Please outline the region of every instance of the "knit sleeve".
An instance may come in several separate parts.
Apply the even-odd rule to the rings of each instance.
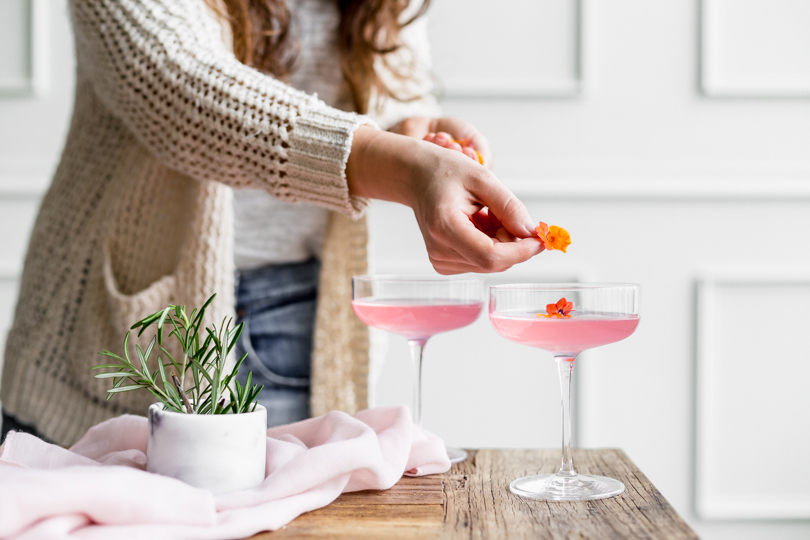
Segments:
[[[220,181],[236,188],[264,189],[283,201],[312,203],[356,217],[363,213],[368,201],[349,194],[345,171],[355,129],[364,124],[375,124],[366,117],[328,107],[323,102],[239,62],[220,39],[220,29],[202,0],[72,0],[71,4],[80,78],[86,77],[101,100],[163,164],[198,179]]]

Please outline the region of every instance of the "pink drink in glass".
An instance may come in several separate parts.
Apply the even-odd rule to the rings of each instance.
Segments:
[[[464,327],[474,322],[481,312],[483,302],[463,302],[420,300],[416,299],[400,300],[376,300],[367,298],[352,301],[353,310],[359,319],[368,325],[392,332],[410,339],[426,339],[436,334]]]
[[[564,355],[574,357],[584,350],[620,341],[628,337],[634,332],[640,321],[639,317],[634,315],[615,316],[595,314],[584,312],[571,312],[571,318],[547,318],[542,313],[538,316],[537,312],[525,313],[500,313],[490,313],[491,321],[498,333],[509,340],[545,350],[557,356]]]

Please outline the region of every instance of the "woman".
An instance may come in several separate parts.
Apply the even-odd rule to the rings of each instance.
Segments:
[[[397,0],[296,0],[291,16],[283,0],[71,0],[77,57],[77,84],[73,120],[63,156],[32,232],[13,326],[7,341],[2,382],[4,428],[22,426],[62,445],[72,444],[91,425],[123,412],[143,413],[151,398],[127,392],[105,402],[106,381],[93,379],[90,370],[100,349],[117,349],[131,322],[171,302],[196,306],[217,291],[208,322],[219,321],[234,311],[234,256],[241,275],[237,306],[255,334],[243,349],[263,340],[256,314],[292,303],[304,303],[298,317],[276,317],[292,326],[288,336],[299,345],[290,366],[259,357],[279,398],[277,422],[300,418],[310,371],[301,344],[307,342],[315,289],[318,297],[311,379],[312,414],[338,408],[352,412],[367,405],[367,329],[350,314],[350,275],[365,271],[366,224],[361,218],[370,198],[399,202],[413,208],[434,267],[441,273],[503,270],[540,252],[540,242],[514,240],[532,237],[532,223],[522,204],[485,168],[462,154],[419,139],[434,131],[446,131],[479,147],[486,162],[492,162],[484,139],[465,121],[411,117],[419,105],[398,102],[421,92],[420,37],[415,30],[414,57],[397,45],[408,36],[400,23],[408,6]],[[483,233],[468,218],[486,206],[505,226],[495,238]],[[301,47],[301,75],[290,74],[296,41]],[[304,22],[299,39],[289,39],[289,20]],[[282,240],[261,242],[273,231],[283,231]],[[396,123],[391,131],[378,130],[371,115],[384,125]],[[308,260],[318,254],[324,271]],[[332,106],[314,96],[317,90]],[[238,217],[234,226],[234,192]]]

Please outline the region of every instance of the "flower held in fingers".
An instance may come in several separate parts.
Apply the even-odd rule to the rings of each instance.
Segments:
[[[567,230],[553,224],[550,228],[545,222],[540,222],[535,231],[543,244],[546,250],[558,250],[566,253],[568,247],[571,243],[570,235]]]

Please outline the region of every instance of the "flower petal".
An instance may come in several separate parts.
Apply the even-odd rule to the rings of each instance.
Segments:
[[[570,235],[566,229],[556,226],[551,226],[549,230],[547,238],[553,249],[559,250],[565,253],[568,247],[571,243]]]
[[[547,224],[541,221],[538,226],[538,227],[535,228],[535,232],[536,232],[538,236],[544,239],[547,235],[549,230],[549,228]]]

